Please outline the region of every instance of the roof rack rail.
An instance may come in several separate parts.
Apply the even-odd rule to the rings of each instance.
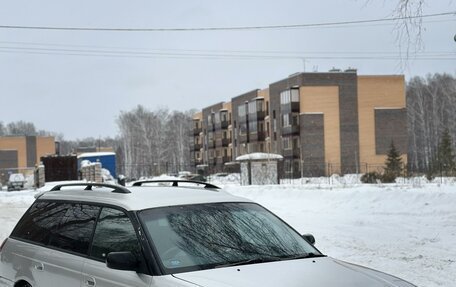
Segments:
[[[104,187],[113,189],[112,192],[117,193],[125,193],[123,194],[131,193],[131,191],[126,188],[125,187],[111,184],[97,183],[67,183],[65,184],[60,184],[56,185],[50,190],[48,191],[56,191],[61,190],[62,187],[81,186],[85,186],[84,190],[92,190],[92,187]]]
[[[215,185],[208,183],[200,181],[190,180],[183,180],[177,179],[179,180],[175,180],[169,179],[171,180],[145,180],[137,181],[132,184],[132,186],[142,186],[142,184],[149,183],[172,183],[172,186],[179,186],[179,183],[192,183],[197,184],[204,185],[204,188],[209,189],[221,189],[221,188]]]

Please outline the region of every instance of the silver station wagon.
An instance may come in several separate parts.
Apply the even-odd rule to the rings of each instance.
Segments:
[[[311,235],[301,235],[279,218],[255,202],[231,195],[211,184],[182,180],[168,181],[140,181],[127,188],[113,185],[89,183],[57,185],[50,191],[37,194],[36,200],[20,220],[10,236],[1,244],[0,286],[17,287],[74,287],[87,286],[114,287],[118,286],[151,287],[191,286],[210,287],[248,287],[252,286],[297,287],[409,287],[414,285],[391,275],[331,258],[323,254],[313,246],[315,241]]]

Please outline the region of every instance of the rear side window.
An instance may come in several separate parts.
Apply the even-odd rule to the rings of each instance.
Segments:
[[[68,205],[57,202],[36,201],[32,206],[25,214],[13,232],[11,236],[45,245],[49,242],[51,233],[55,230],[61,219],[66,213]]]
[[[23,217],[13,232],[11,236],[33,242],[58,248],[67,251],[83,254],[87,254],[96,219],[99,213],[100,207],[83,204],[73,204],[60,202],[42,201],[36,201]]]
[[[106,207],[102,209],[96,228],[93,240],[91,252],[90,256],[99,260],[105,260],[108,253],[112,252],[127,251],[131,251],[134,255],[140,256],[140,248],[134,228],[128,216],[122,211]]]
[[[50,238],[49,245],[64,250],[82,254],[87,254],[96,220],[100,209],[100,207],[83,204],[70,204],[68,207],[63,217],[61,217],[60,222],[52,232]]]

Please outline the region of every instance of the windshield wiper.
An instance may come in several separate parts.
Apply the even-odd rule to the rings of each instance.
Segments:
[[[280,257],[274,256],[270,256],[268,257],[258,258],[254,258],[246,260],[239,261],[225,264],[215,266],[215,268],[219,268],[236,266],[252,264],[261,263],[272,262],[276,261],[280,261],[283,259]]]
[[[322,257],[326,257],[326,255],[320,254],[316,254],[312,252],[309,253],[301,254],[288,257],[283,257],[282,260],[292,260],[296,259],[313,258]]]

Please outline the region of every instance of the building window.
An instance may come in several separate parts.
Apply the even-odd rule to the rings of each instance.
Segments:
[[[297,149],[299,148],[299,138],[295,137],[294,139],[293,137],[293,144],[292,148]]]
[[[227,112],[225,111],[221,111],[223,112],[220,112],[221,121],[224,122],[226,122],[228,117],[227,116]]]
[[[299,124],[299,114],[297,113],[293,113],[292,116],[292,125],[294,126],[298,126]]]
[[[299,102],[299,89],[291,89],[291,102]]]
[[[256,101],[253,101],[249,102],[248,106],[248,110],[250,114],[253,114],[257,112]]]
[[[290,144],[290,139],[287,137],[283,138],[282,139],[282,145],[283,149],[290,149],[292,148]]]
[[[199,121],[194,121],[194,127],[195,129],[199,129],[200,124]]]
[[[257,132],[257,122],[255,121],[253,122],[249,122],[249,132]]]
[[[299,89],[293,89],[289,90],[286,90],[280,93],[280,104],[285,105],[283,104],[288,104],[292,102],[299,102]]]
[[[260,112],[264,111],[264,100],[262,99],[258,99],[256,102],[256,109],[259,113]]]
[[[282,117],[282,127],[287,127],[291,125],[290,120],[290,114],[283,114]]]
[[[246,115],[246,111],[245,106],[243,103],[242,105],[238,106],[238,116],[240,117],[244,117]]]
[[[220,122],[220,113],[215,113],[214,115],[216,125],[217,124],[221,123]]]

